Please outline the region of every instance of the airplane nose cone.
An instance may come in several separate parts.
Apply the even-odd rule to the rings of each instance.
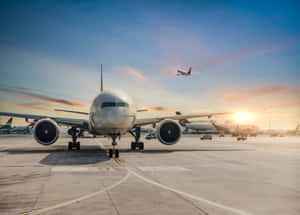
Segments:
[[[124,111],[110,111],[107,115],[106,121],[107,125],[111,126],[112,127],[122,127],[123,125],[128,124],[128,113]]]

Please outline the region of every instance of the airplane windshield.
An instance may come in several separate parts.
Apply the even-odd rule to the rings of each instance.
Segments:
[[[103,108],[108,107],[128,107],[128,103],[122,102],[106,102],[102,103],[101,107]]]

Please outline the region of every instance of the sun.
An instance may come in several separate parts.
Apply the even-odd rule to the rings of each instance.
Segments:
[[[253,119],[253,117],[252,113],[248,112],[239,112],[237,113],[236,113],[234,117],[235,119],[238,123],[242,123],[247,122]]]

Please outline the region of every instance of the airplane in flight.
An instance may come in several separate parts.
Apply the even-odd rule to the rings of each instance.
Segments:
[[[13,117],[9,118],[7,122],[5,123],[7,124],[2,125],[0,128],[0,133],[3,133],[1,134],[5,133],[9,133],[9,131],[12,127],[12,124],[13,118],[11,118]]]
[[[188,72],[180,70],[177,70],[177,76],[190,76],[192,71],[192,69],[190,66]]]
[[[102,64],[101,67],[101,74],[100,93],[96,96],[91,105],[89,113],[85,112],[76,112],[80,114],[88,115],[88,119],[54,117],[43,115],[37,115],[1,112],[0,113],[1,116],[7,116],[38,120],[33,129],[33,135],[36,141],[42,145],[50,145],[56,142],[59,137],[59,125],[69,126],[68,133],[72,138],[68,145],[68,149],[71,150],[75,148],[80,151],[80,144],[77,140],[80,129],[83,129],[94,135],[104,135],[110,137],[112,140],[112,148],[109,149],[109,157],[119,157],[119,151],[117,148],[117,138],[121,138],[122,135],[128,132],[134,137],[135,141],[131,142],[131,150],[144,150],[144,143],[140,141],[141,127],[147,125],[152,125],[156,130],[157,137],[162,144],[169,145],[173,145],[178,142],[182,134],[181,127],[178,122],[180,120],[192,118],[207,117],[211,117],[215,115],[219,115],[230,114],[228,113],[206,113],[183,115],[176,115],[160,117],[146,118],[142,118],[138,119],[136,113],[136,107],[130,96],[121,91],[103,91],[103,83]]]

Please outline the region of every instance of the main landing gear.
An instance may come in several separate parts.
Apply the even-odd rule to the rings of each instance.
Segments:
[[[76,128],[73,127],[68,130],[68,134],[72,136],[72,141],[68,143],[68,150],[73,150],[73,148],[76,148],[76,150],[80,150],[80,142],[77,142],[77,139],[79,134],[79,130]]]
[[[144,150],[144,144],[143,142],[139,142],[141,129],[140,127],[136,127],[133,132],[131,129],[129,132],[135,139],[135,142],[131,142],[131,150],[134,151],[138,148],[140,151]]]
[[[117,144],[116,139],[118,135],[111,135],[112,140],[112,144],[113,148],[111,149],[109,149],[108,154],[109,152],[109,157],[112,158],[114,154],[115,159],[116,158],[119,158],[119,150],[115,148]]]

